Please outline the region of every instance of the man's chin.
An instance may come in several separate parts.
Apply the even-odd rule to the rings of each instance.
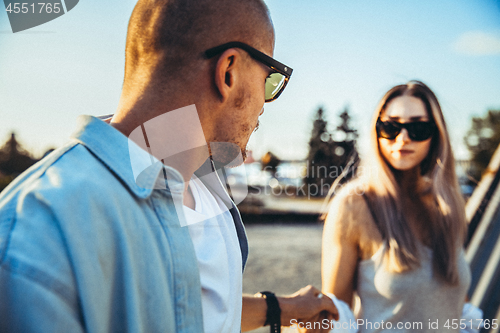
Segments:
[[[226,142],[209,142],[209,149],[210,155],[216,166],[219,167],[231,168],[236,167],[244,163],[248,155],[246,147],[243,148],[238,145],[234,143]]]
[[[245,146],[245,148],[241,148],[242,162],[243,163],[247,160],[248,154],[248,150]]]

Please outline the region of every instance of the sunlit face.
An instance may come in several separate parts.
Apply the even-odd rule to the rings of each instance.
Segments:
[[[233,143],[239,146],[244,161],[246,158],[247,145],[251,135],[259,124],[259,116],[264,112],[265,94],[265,81],[267,77],[271,72],[270,68],[257,61],[245,54],[246,57],[244,69],[239,73],[240,84],[238,93],[234,101],[234,107],[225,116],[221,121],[218,132],[218,140]],[[268,47],[260,50],[268,55],[272,56],[272,44]]]
[[[429,152],[432,138],[424,141],[415,141],[411,140],[406,129],[403,128],[397,137],[393,140],[381,138],[378,139],[380,152],[387,162],[395,169],[402,171],[409,170],[419,166],[421,162],[425,159]],[[399,96],[390,101],[385,110],[380,116],[381,121],[386,121],[390,120],[402,123],[418,121],[429,121],[429,117],[426,111],[424,103],[418,98],[410,96]]]
[[[259,125],[259,117],[264,113],[265,95],[265,86],[266,78],[273,72],[270,68],[263,64],[249,57],[248,62],[248,66],[245,78],[244,88],[245,92],[244,94],[247,99],[242,108],[242,110],[246,116],[246,121],[244,121],[248,127],[241,132],[241,134],[245,141],[245,149],[251,135]],[[272,57],[272,48],[261,50]]]

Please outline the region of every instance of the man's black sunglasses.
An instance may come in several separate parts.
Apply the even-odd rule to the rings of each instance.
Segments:
[[[265,87],[265,102],[270,102],[278,98],[285,88],[292,73],[293,69],[283,64],[254,48],[242,42],[231,42],[208,49],[204,53],[208,60],[209,59],[231,48],[239,48],[247,52],[251,57],[269,67],[274,71],[266,78]]]
[[[407,130],[409,138],[414,141],[424,141],[429,139],[435,133],[436,127],[433,122],[425,121],[420,121],[404,123],[401,123],[393,121],[381,121],[380,118],[377,120],[376,127],[377,133],[379,137],[391,140],[395,139],[400,133],[403,128]]]

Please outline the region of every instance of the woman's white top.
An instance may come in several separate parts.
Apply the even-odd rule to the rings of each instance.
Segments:
[[[233,217],[219,197],[212,195],[200,179],[193,176],[189,185],[195,201],[195,210],[184,206],[184,211],[188,224],[189,231],[193,242],[198,262],[202,292],[202,305],[204,328],[204,333],[239,333],[241,326],[242,296],[242,257]]]
[[[465,260],[464,254],[461,250],[458,260],[459,283],[455,286],[451,286],[433,274],[432,249],[419,244],[420,258],[420,267],[403,273],[388,272],[382,262],[383,248],[382,246],[372,257],[359,263],[358,272],[357,290],[361,303],[361,310],[358,316],[358,327],[360,332],[460,332],[452,329],[456,322],[460,323],[465,298],[471,279],[470,269]]]

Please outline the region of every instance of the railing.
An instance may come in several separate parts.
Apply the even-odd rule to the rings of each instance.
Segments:
[[[493,319],[500,323],[500,185],[500,145],[492,158],[478,186],[466,204],[466,215],[469,222],[469,231],[466,246],[466,258],[471,268],[472,274],[472,282],[468,294],[471,303],[483,310],[484,316],[491,324]],[[494,329],[487,326],[480,332],[500,333],[500,328]]]

